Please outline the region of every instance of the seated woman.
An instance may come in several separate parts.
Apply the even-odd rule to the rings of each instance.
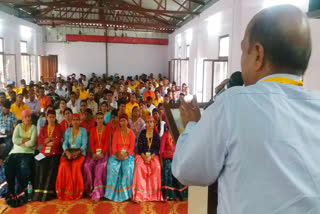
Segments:
[[[145,125],[145,123],[143,119],[141,118],[140,113],[139,107],[135,106],[132,110],[132,117],[133,118],[129,119],[129,124],[131,129],[135,134],[136,139],[135,140],[135,152],[137,152],[137,143],[140,132],[144,129]]]
[[[95,127],[95,122],[96,122],[94,118],[93,119],[93,114],[91,109],[89,108],[88,107],[85,111],[85,118],[80,124],[80,126],[86,129],[89,136],[90,134],[90,130]]]
[[[37,122],[37,133],[39,136],[41,128],[46,125],[47,121],[46,120],[46,115],[49,110],[54,110],[54,109],[53,105],[47,105],[44,110],[44,111],[40,117],[39,118]]]
[[[66,103],[67,105],[67,101],[65,99],[61,98],[59,102],[59,109],[56,110],[56,116],[58,123],[60,123],[65,119],[64,116],[64,112],[67,106]]]
[[[169,131],[166,131],[162,137],[161,141],[160,150],[160,155],[163,161],[162,178],[162,191],[164,199],[169,200],[181,200],[181,201],[185,200],[188,196],[188,191],[187,186],[182,185],[172,174],[171,167],[174,151],[175,153],[175,144],[173,140]]]
[[[46,157],[40,160],[35,160],[35,170],[34,187],[34,191],[33,200],[38,201],[45,201],[50,200],[56,198],[55,186],[62,150],[62,144],[63,140],[62,135],[63,133],[60,125],[56,123],[56,112],[50,109],[47,113],[47,118],[48,124],[41,128],[40,133],[38,137],[38,144],[42,145],[41,152]]]
[[[129,123],[130,127],[134,132],[137,140],[140,133],[143,129],[145,127],[145,123],[143,119],[141,118],[140,113],[139,107],[135,106],[132,110],[132,117],[133,118],[129,119]]]
[[[116,130],[113,136],[111,157],[109,159],[107,169],[107,184],[105,192],[105,197],[113,201],[120,202],[128,200],[132,197],[132,181],[134,169],[134,156],[135,136],[132,130],[128,128],[128,116],[125,114],[121,114],[119,117],[120,129]]]
[[[156,107],[154,110],[153,108],[152,114],[155,120],[155,128],[160,137],[160,139],[163,135],[166,127],[164,126],[166,126],[166,122],[162,121],[162,117],[161,119],[159,111]]]
[[[102,113],[103,113],[104,117],[104,124],[105,124],[111,120],[111,112],[108,112],[108,103],[105,101],[104,100],[101,104],[100,108]]]
[[[68,128],[72,127],[72,115],[73,113],[71,109],[70,108],[66,108],[64,111],[64,117],[65,119],[60,123],[61,129],[62,127],[62,132],[65,133],[65,132]]]
[[[6,197],[6,202],[9,206],[13,207],[17,207],[23,205],[27,202],[27,187],[28,183],[32,181],[32,177],[34,154],[37,138],[37,130],[36,126],[32,125],[31,120],[31,111],[27,110],[23,110],[21,114],[22,122],[15,127],[12,139],[13,141],[13,148],[10,152],[8,157],[5,162],[5,174],[8,185],[8,193]],[[16,188],[16,183],[17,185],[18,188]]]
[[[108,137],[109,145],[112,146],[112,141],[114,133],[118,128],[119,130],[119,123],[118,110],[116,109],[115,108],[112,112],[111,116],[111,120],[106,124],[106,128],[108,133]]]
[[[154,129],[155,125],[153,116],[149,116],[146,120],[146,129],[141,132],[138,139],[138,153],[135,160],[135,169],[133,181],[133,200],[138,202],[147,201],[163,201],[161,186],[161,168],[159,156],[160,144],[160,138],[158,133]]]
[[[87,154],[86,159],[84,165],[84,171],[85,193],[90,196],[92,200],[98,200],[104,196],[104,190],[106,179],[106,171],[108,160],[109,154],[109,142],[107,139],[108,134],[106,129],[104,125],[104,116],[102,112],[98,112],[96,115],[97,126],[92,128],[90,132],[90,149],[91,153]]]
[[[85,159],[87,144],[87,132],[84,128],[80,127],[80,114],[73,114],[72,123],[72,128],[68,128],[65,133],[63,145],[64,155],[61,157],[60,162],[56,184],[56,192],[59,199],[64,200],[76,200],[81,198],[83,194],[84,188],[84,184],[82,172],[82,166]]]

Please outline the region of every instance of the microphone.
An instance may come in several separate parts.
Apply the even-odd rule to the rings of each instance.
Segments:
[[[211,98],[209,102],[205,105],[204,110],[208,108],[210,105],[214,103],[214,101],[216,98],[218,96],[228,89],[229,88],[236,86],[242,86],[244,83],[242,77],[242,75],[240,71],[236,71],[230,76],[229,80],[224,83],[224,81],[221,83],[224,84],[222,88],[220,85],[221,88],[217,91],[215,96]],[[219,87],[218,85],[217,89]]]

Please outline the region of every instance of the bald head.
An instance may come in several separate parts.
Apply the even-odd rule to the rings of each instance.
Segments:
[[[260,43],[263,47],[264,51],[264,60],[269,62],[269,63],[272,68],[273,72],[284,72],[299,75],[303,75],[308,65],[312,49],[310,31],[307,17],[305,15],[301,10],[294,6],[288,5],[282,5],[265,9],[258,13],[251,21],[248,26],[247,33],[249,44],[249,51],[256,43]]]

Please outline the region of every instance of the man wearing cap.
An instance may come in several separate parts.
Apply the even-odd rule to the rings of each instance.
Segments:
[[[11,111],[10,113],[11,104],[9,100],[6,100],[3,105],[0,112],[0,135],[6,135],[6,137],[0,138],[0,165],[2,165],[2,162],[7,156],[12,147],[12,135],[15,124],[16,126],[17,121],[16,117]]]
[[[16,98],[16,102],[14,102],[11,106],[10,110],[14,115],[15,113],[16,118],[19,120],[21,120],[21,114],[24,110],[28,110],[31,111],[31,110],[23,101],[23,96],[22,94],[18,94]]]

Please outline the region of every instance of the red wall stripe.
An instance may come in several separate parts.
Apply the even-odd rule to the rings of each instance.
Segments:
[[[123,37],[107,37],[107,41],[110,43],[118,43],[137,44],[143,44],[162,45],[168,45],[168,39],[163,39],[145,38],[141,38]],[[87,35],[77,35],[67,34],[66,36],[66,40],[69,41],[74,41],[93,42],[106,42],[106,40],[105,36]]]

